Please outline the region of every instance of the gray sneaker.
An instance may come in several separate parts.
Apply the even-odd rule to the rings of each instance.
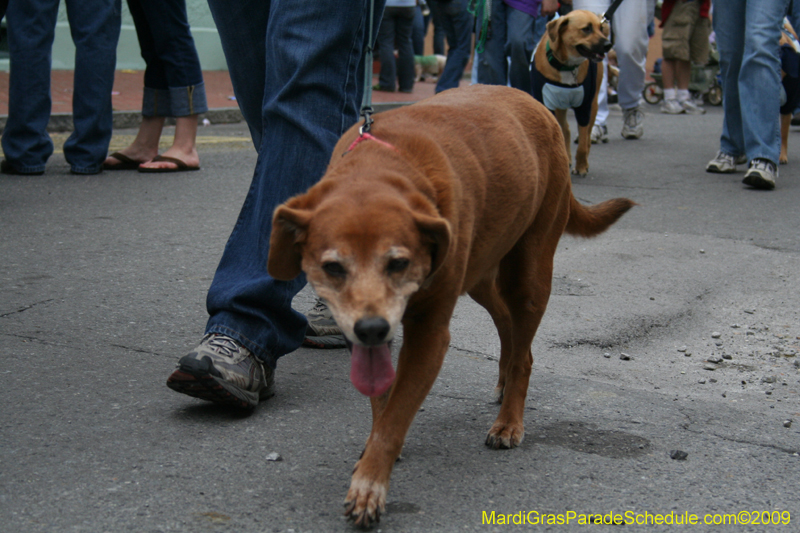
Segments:
[[[644,113],[638,106],[633,108],[623,110],[623,118],[624,122],[621,134],[624,139],[637,139],[643,136],[643,131]]]
[[[679,103],[684,112],[689,115],[701,115],[706,113],[705,109],[691,100],[686,100]]]
[[[205,336],[194,350],[179,360],[178,367],[168,378],[167,386],[175,391],[213,402],[243,408],[254,408],[260,401],[274,395],[274,371],[264,365],[246,348],[230,337],[213,333]]]
[[[706,167],[706,172],[717,173],[721,173],[725,174],[730,173],[735,173],[737,164],[743,164],[747,162],[746,156],[743,155],[735,157],[722,151],[719,151],[715,158],[708,163]]]
[[[766,159],[756,158],[751,161],[749,168],[745,174],[743,182],[753,188],[765,190],[771,190],[775,188],[776,180],[778,176],[778,167],[771,161]]]
[[[591,133],[590,138],[591,144],[605,143],[609,142],[608,134],[606,125],[594,124]]]
[[[342,330],[336,323],[326,303],[321,299],[317,299],[314,307],[306,315],[308,322],[306,333],[303,343],[306,346],[320,348],[342,348],[346,347],[346,343]]]
[[[673,99],[669,100],[664,100],[661,105],[660,109],[662,113],[671,114],[681,114],[685,112],[685,109],[677,99]]]

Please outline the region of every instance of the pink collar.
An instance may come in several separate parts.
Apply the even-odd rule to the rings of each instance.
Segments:
[[[366,131],[365,133],[363,133],[357,138],[354,141],[349,147],[345,154],[351,151],[355,148],[362,142],[368,140],[372,140],[382,145],[395,151],[398,151],[395,147],[389,143],[381,140]]]

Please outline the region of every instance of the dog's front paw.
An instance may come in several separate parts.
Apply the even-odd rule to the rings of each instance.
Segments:
[[[345,509],[345,515],[358,526],[365,529],[371,528],[375,524],[380,521],[380,516],[385,510],[385,506],[387,490],[387,486],[382,483],[370,481],[366,479],[358,479],[354,475],[351,485],[344,503]]]
[[[788,164],[788,156],[782,153],[781,154],[779,158],[779,163],[782,164]]]
[[[493,449],[509,449],[518,446],[522,441],[524,437],[524,427],[522,423],[507,423],[496,421],[488,433],[485,444]]]
[[[588,173],[588,167],[586,168],[573,168],[571,172],[572,174],[577,176],[580,177],[585,177]]]

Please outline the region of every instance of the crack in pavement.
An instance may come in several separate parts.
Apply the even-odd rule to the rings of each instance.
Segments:
[[[36,306],[48,303],[54,301],[54,299],[48,299],[42,301],[31,304],[23,307],[16,310],[0,314],[0,318],[6,318],[10,316],[24,312]]]

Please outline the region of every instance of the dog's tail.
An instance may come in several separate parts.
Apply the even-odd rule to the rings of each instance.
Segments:
[[[593,237],[605,231],[633,206],[638,204],[626,198],[617,198],[608,200],[595,205],[585,206],[578,202],[573,195],[570,205],[570,213],[566,228],[566,232],[572,235],[584,237]]]

